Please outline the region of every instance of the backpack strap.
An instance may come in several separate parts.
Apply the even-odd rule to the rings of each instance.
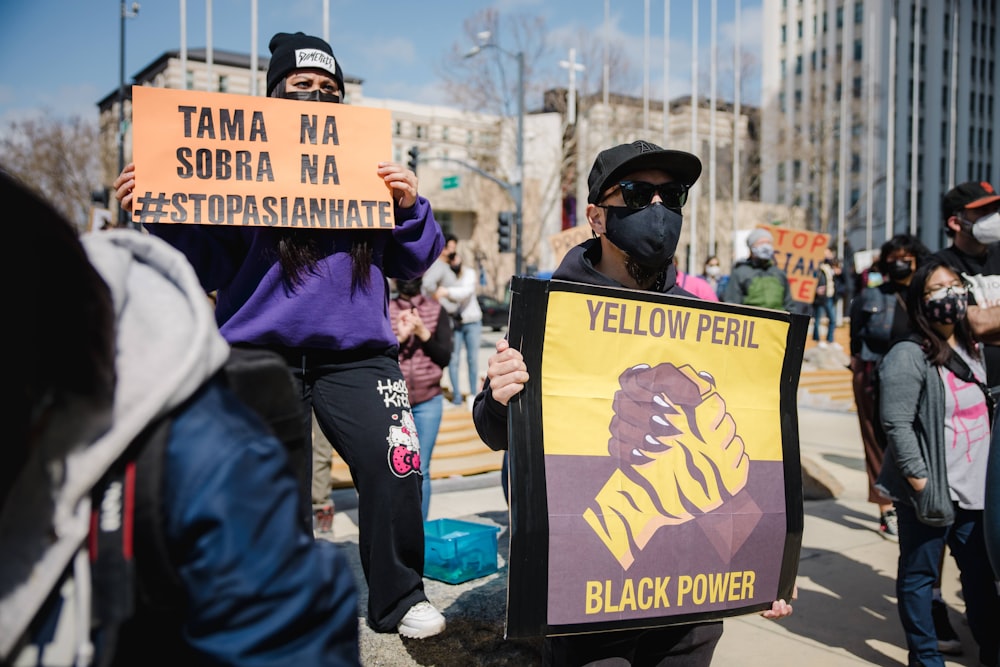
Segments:
[[[996,404],[995,400],[989,387],[985,383],[978,380],[964,359],[956,352],[952,351],[945,363],[945,367],[955,374],[958,378],[968,383],[972,383],[978,386],[983,393],[985,398],[990,424],[992,428]]]
[[[171,559],[165,530],[164,493],[164,474],[166,466],[166,451],[173,420],[168,416],[157,422],[150,437],[141,448],[136,459],[136,496],[135,511],[137,567],[137,595],[140,602],[145,608],[156,611],[179,610],[183,604],[183,583]]]
[[[114,660],[121,627],[131,620],[141,605],[174,604],[181,591],[179,578],[166,556],[166,542],[163,532],[163,514],[159,511],[162,488],[163,459],[172,419],[165,417],[150,424],[129,446],[92,491],[91,531],[88,539],[93,595],[92,604],[96,665],[109,665]],[[144,547],[149,542],[158,544],[152,548]]]
[[[996,401],[989,387],[983,382],[976,378],[972,370],[961,356],[952,349],[943,365],[963,382],[977,385],[984,395],[991,428],[993,423],[996,406]],[[893,344],[903,341],[914,342],[923,348],[924,338],[911,331],[906,337],[896,340]]]

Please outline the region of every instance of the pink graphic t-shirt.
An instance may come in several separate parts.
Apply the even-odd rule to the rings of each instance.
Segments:
[[[988,410],[984,394],[977,384],[965,382],[943,366],[938,366],[945,390],[945,437],[947,476],[952,500],[956,500],[963,509],[983,510],[985,497],[987,462],[990,444],[990,428]],[[985,381],[985,370],[980,358],[972,358],[962,350],[956,350],[980,381]]]

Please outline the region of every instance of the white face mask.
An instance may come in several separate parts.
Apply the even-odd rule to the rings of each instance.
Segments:
[[[719,277],[721,274],[721,270],[720,266],[714,265],[710,265],[706,267],[706,274],[711,277]]]
[[[972,234],[981,244],[989,244],[1000,241],[1000,210],[977,220],[972,227]]]

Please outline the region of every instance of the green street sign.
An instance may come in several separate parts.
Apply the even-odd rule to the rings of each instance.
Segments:
[[[459,187],[459,176],[456,175],[452,176],[442,177],[442,190],[453,189]]]

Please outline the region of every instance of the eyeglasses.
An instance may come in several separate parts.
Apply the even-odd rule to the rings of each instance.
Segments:
[[[643,209],[651,204],[654,194],[658,194],[663,204],[666,208],[678,210],[686,203],[688,194],[689,186],[685,184],[676,182],[669,182],[655,185],[647,182],[635,181],[621,181],[618,186],[626,206],[631,209]]]
[[[953,295],[959,296],[963,296],[967,294],[968,290],[965,285],[958,285],[936,286],[925,290],[924,295],[926,300],[941,300]]]

